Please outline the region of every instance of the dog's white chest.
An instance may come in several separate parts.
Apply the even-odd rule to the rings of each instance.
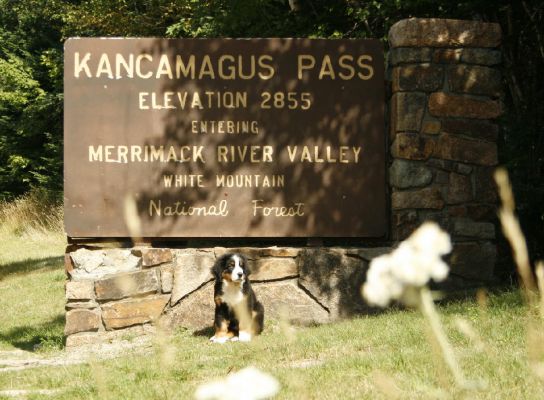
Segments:
[[[242,302],[244,298],[241,289],[240,285],[237,285],[224,281],[222,285],[223,292],[222,299],[223,297],[223,302],[227,303],[231,308],[237,305]]]

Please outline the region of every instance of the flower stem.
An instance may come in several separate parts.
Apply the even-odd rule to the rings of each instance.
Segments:
[[[442,353],[443,358],[453,375],[458,386],[463,387],[467,387],[467,382],[458,363],[451,345],[447,338],[438,314],[435,307],[430,290],[426,286],[419,289],[420,297],[420,309],[429,322],[432,332],[436,339]]]

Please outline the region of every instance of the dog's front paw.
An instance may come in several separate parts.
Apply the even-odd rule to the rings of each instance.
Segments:
[[[223,344],[229,341],[229,337],[225,336],[218,336],[220,337],[213,335],[209,340],[213,343],[218,343]]]
[[[239,333],[238,340],[241,342],[250,342],[252,338],[252,337],[251,333],[243,331],[240,331]]]

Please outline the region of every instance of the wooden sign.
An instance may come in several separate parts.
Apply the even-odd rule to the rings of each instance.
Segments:
[[[386,228],[384,108],[384,65],[382,44],[377,40],[275,39],[157,39],[73,38],[65,43],[65,134],[65,225],[69,237],[127,237],[136,232],[142,237],[382,237]]]

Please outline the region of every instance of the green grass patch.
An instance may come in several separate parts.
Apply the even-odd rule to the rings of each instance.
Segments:
[[[63,213],[62,194],[58,192],[53,192],[41,189],[35,188],[28,193],[10,202],[0,201],[0,236],[13,235],[20,237],[33,239],[50,238],[55,237],[56,241],[62,238],[64,234],[63,229]]]
[[[188,331],[179,331],[156,343],[148,355],[131,354],[112,360],[65,366],[52,366],[0,372],[0,390],[15,389],[55,389],[59,392],[47,398],[70,399],[147,399],[192,398],[197,386],[210,380],[224,378],[228,373],[253,365],[274,376],[282,383],[278,399],[383,399],[396,397],[403,399],[503,399],[544,399],[543,382],[532,372],[530,362],[541,349],[528,348],[527,337],[529,315],[518,290],[490,295],[486,306],[470,300],[445,303],[439,307],[445,328],[467,377],[484,382],[487,386],[479,391],[462,392],[454,386],[453,379],[432,344],[425,319],[416,311],[391,309],[381,314],[315,327],[288,327],[277,321],[266,320],[265,332],[250,343],[210,344],[207,336],[196,336]],[[42,356],[52,357],[63,351],[64,297],[63,240],[61,235],[43,235],[32,237],[4,231],[0,238],[0,351],[21,349],[38,351]],[[469,323],[477,335],[478,343],[461,333],[456,327],[459,317]]]
[[[65,245],[61,236],[56,236],[36,238],[22,237],[11,234],[2,234],[0,238],[0,311],[0,350],[22,349],[27,350],[40,349],[40,351],[63,348],[64,311],[64,283],[65,279],[63,255]]]
[[[56,395],[48,397],[63,399],[116,398],[142,399],[191,398],[197,386],[203,382],[224,377],[230,372],[252,365],[275,376],[281,383],[280,399],[362,399],[391,398],[391,386],[400,393],[401,398],[470,398],[485,399],[508,398],[538,399],[544,396],[543,384],[531,373],[525,338],[528,316],[517,291],[491,295],[485,309],[469,299],[440,307],[447,331],[468,377],[486,382],[486,388],[475,392],[464,393],[455,388],[450,375],[430,342],[425,320],[417,311],[390,310],[382,314],[322,326],[286,329],[276,321],[268,321],[264,333],[249,344],[231,343],[220,345],[208,343],[208,336],[196,336],[188,331],[180,331],[155,344],[149,355],[127,355],[117,359],[70,366],[44,367],[0,373],[0,388],[35,389],[61,389]],[[455,319],[460,317],[470,321],[485,346],[479,349],[455,328]],[[15,325],[34,329],[43,339],[46,326],[32,321],[30,313],[17,318],[29,320]],[[9,328],[8,340],[3,336],[4,345],[17,345],[18,337],[25,343],[32,342],[33,333],[20,336]],[[54,272],[33,272],[38,280],[49,279],[52,287],[60,284]],[[20,296],[12,297],[12,310],[22,310],[29,304]],[[55,320],[57,313],[52,312],[53,336],[61,334],[61,322]],[[50,304],[57,301],[52,297],[62,298],[62,291],[48,293]],[[13,317],[18,313],[7,312]]]

